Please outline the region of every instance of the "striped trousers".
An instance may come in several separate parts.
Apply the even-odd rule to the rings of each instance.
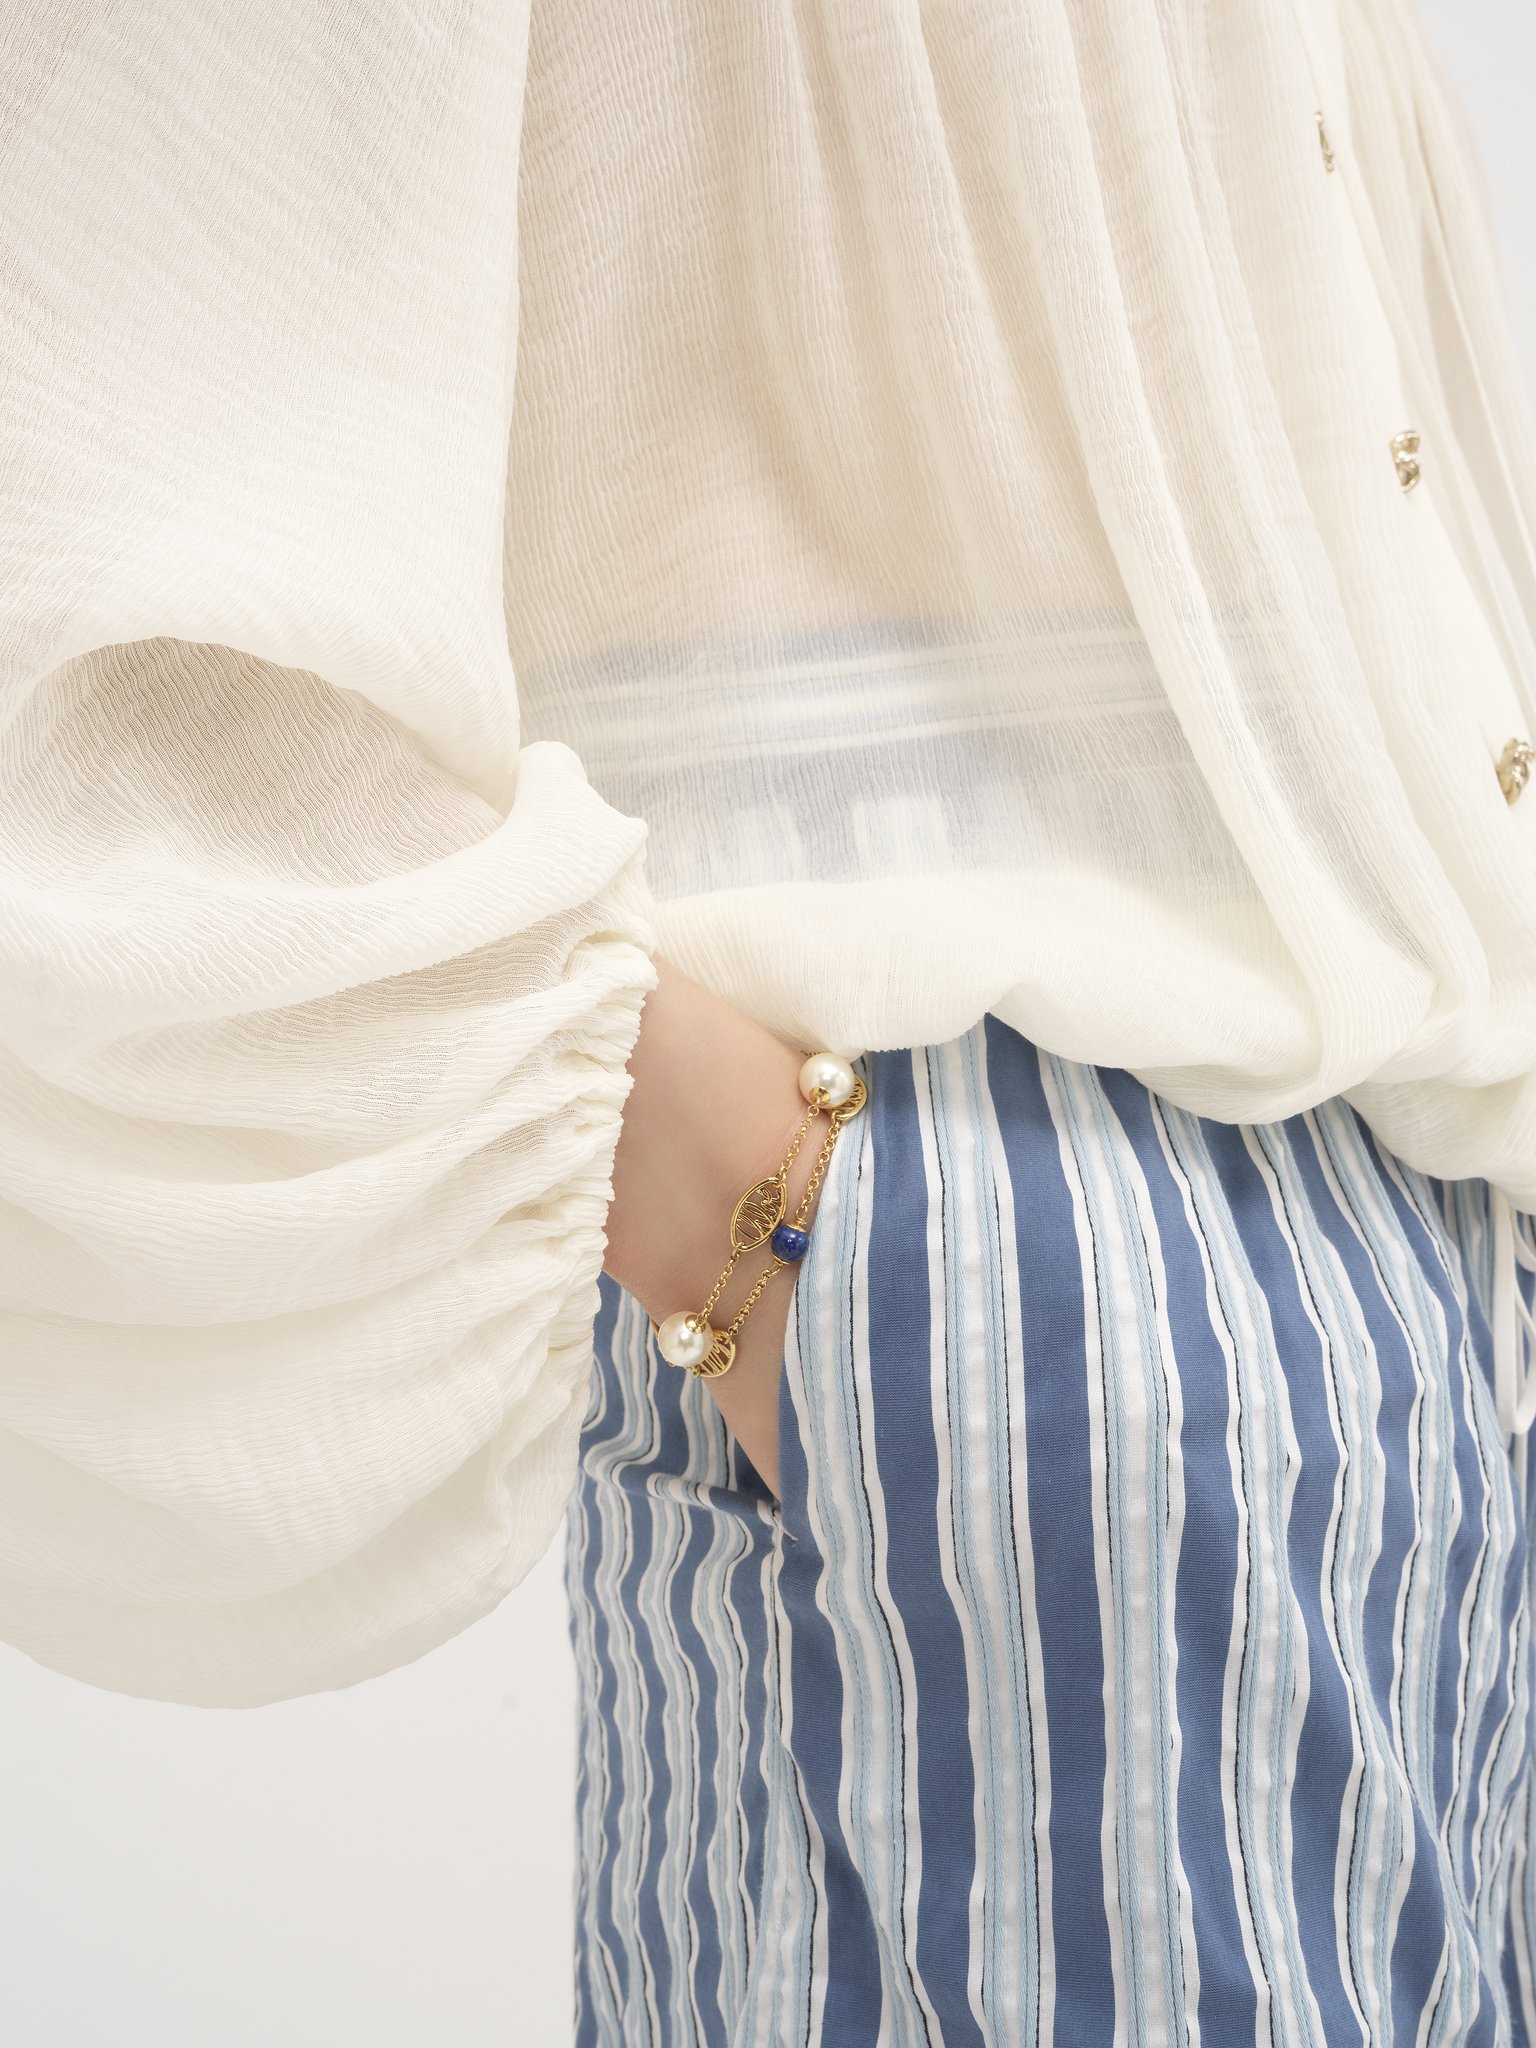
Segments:
[[[1490,1380],[1493,1256],[1488,1185],[1431,1181],[1388,1155],[1342,1098],[1272,1125],[1220,1125],[1172,1106],[1124,1072],[1058,1060],[991,1016],[952,1043],[865,1056],[871,1103],[837,1146],[793,1299],[781,1397],[781,1502],[772,1499],[698,1383],[661,1362],[640,1304],[605,1276],[567,1568],[580,1687],[577,2026],[579,2048],[868,2048],[1163,2044],[1533,2043],[1532,1666],[1527,1439],[1501,1429]]]

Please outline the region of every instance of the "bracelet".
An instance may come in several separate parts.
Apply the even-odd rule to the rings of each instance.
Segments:
[[[663,1358],[699,1378],[717,1378],[730,1370],[735,1358],[737,1332],[775,1273],[802,1259],[809,1245],[810,1209],[843,1125],[863,1109],[868,1099],[867,1087],[849,1062],[831,1053],[808,1054],[798,1076],[800,1092],[809,1105],[777,1169],[748,1188],[734,1205],[729,1224],[730,1257],[701,1308],[669,1315],[659,1326],[652,1318],[651,1329]],[[771,1261],[759,1275],[730,1324],[722,1330],[711,1326],[709,1318],[741,1257],[768,1244]],[[788,1172],[816,1115],[828,1115],[829,1127],[792,1221],[785,1221]]]

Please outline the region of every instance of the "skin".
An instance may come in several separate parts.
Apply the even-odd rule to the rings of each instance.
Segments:
[[[605,1270],[636,1297],[657,1323],[676,1311],[701,1307],[729,1254],[728,1224],[736,1200],[749,1185],[775,1169],[807,1106],[797,1089],[802,1053],[658,956],[658,986],[648,995],[629,1069],[632,1080],[615,1157]],[[701,1382],[766,1484],[778,1496],[778,1404],[782,1365],[797,1268],[776,1273],[737,1334],[736,1360],[725,1376]],[[762,1251],[743,1255],[710,1319],[716,1328],[726,1327],[769,1257]],[[793,1214],[828,1126],[820,1116],[811,1125],[789,1174],[787,1214]]]

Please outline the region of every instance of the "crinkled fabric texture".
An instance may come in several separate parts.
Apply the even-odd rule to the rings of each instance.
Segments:
[[[1128,1067],[1179,1104],[1224,1120],[1272,1120],[1345,1091],[1398,1155],[1440,1176],[1488,1176],[1536,1206],[1536,795],[1508,806],[1494,767],[1507,739],[1536,729],[1536,448],[1502,315],[1477,177],[1407,0],[978,0],[722,10],[713,0],[640,0],[621,9],[536,3],[523,162],[522,326],[513,428],[509,612],[528,729],[567,740],[610,800],[646,818],[661,947],[788,1035],[853,1051],[948,1038],[989,1010],[1061,1055]],[[1404,494],[1389,442],[1416,427],[1423,478]]]
[[[1345,1092],[1394,1152],[1425,1173],[1486,1178],[1536,1206],[1536,798],[1506,805],[1494,769],[1506,739],[1534,729],[1531,439],[1467,149],[1404,0],[995,0],[735,10],[708,0],[387,6],[44,0],[7,26],[0,87],[0,1295],[0,1629],[41,1658],[100,1682],[182,1698],[245,1702],[353,1680],[424,1649],[490,1606],[546,1545],[571,1486],[627,1061],[657,946],[789,1039],[853,1050],[945,1041],[991,1011],[1057,1055],[1126,1067],[1178,1105],[1223,1120],[1277,1118]],[[1418,427],[1424,478],[1405,495],[1387,444]]]
[[[515,193],[522,42],[492,11],[285,9],[145,5],[32,14],[5,70],[4,387],[0,575],[7,596],[0,726],[0,1630],[58,1669],[133,1692],[236,1705],[354,1681],[420,1653],[486,1611],[545,1550],[572,1487],[627,1061],[655,969],[642,823],[604,802],[567,746],[521,741],[500,596],[506,457],[515,327]]]

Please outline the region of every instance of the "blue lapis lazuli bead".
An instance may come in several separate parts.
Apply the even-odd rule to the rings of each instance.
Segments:
[[[803,1257],[809,1245],[810,1239],[808,1232],[788,1223],[782,1223],[774,1231],[770,1240],[770,1247],[775,1256],[784,1262],[795,1262]]]

